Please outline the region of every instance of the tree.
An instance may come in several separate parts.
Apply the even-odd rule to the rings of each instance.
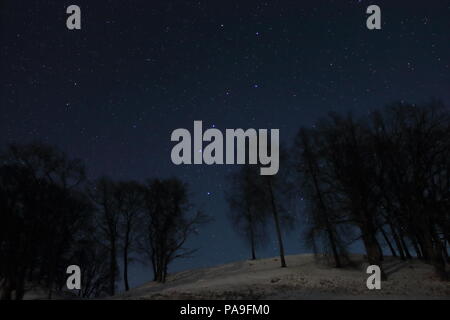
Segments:
[[[81,269],[81,288],[78,293],[78,296],[82,298],[94,298],[103,297],[109,294],[109,271],[110,273],[109,257],[110,251],[97,239],[96,230],[92,226],[85,229],[83,236],[77,240],[76,246],[71,258],[71,263],[78,265]]]
[[[418,257],[434,265],[437,274],[443,279],[447,279],[446,262],[449,256],[445,244],[448,240],[450,184],[449,174],[450,162],[450,116],[447,108],[436,102],[423,106],[418,106],[401,103],[373,113],[368,119],[355,120],[352,116],[343,117],[332,113],[311,130],[301,130],[297,138],[297,166],[302,175],[301,185],[309,203],[308,217],[311,222],[308,237],[313,240],[325,234],[332,251],[336,265],[340,264],[340,249],[353,241],[362,240],[366,251],[368,262],[380,266],[384,278],[382,264],[384,252],[379,239],[383,238],[394,257],[398,253],[402,259],[411,259],[411,247]],[[359,230],[360,236],[348,240],[349,230]]]
[[[266,228],[268,215],[267,214],[267,209],[263,207],[264,201],[262,195],[259,191],[260,187],[257,183],[258,181],[259,169],[255,166],[245,165],[236,173],[230,177],[231,183],[231,188],[227,195],[227,200],[230,207],[229,217],[233,225],[239,234],[243,236],[250,246],[252,260],[256,260],[256,248],[267,240],[267,232]]]
[[[148,181],[145,194],[145,212],[142,223],[143,228],[140,240],[140,245],[141,251],[147,255],[152,265],[154,276],[154,280],[160,282],[165,282],[169,266],[172,261],[178,258],[188,257],[196,251],[189,249],[184,246],[188,238],[197,232],[197,227],[202,224],[208,221],[208,217],[199,211],[193,212],[193,207],[188,200],[187,185],[175,178],[172,179],[162,180],[156,179]]]
[[[369,263],[380,266],[383,276],[385,277],[382,266],[382,255],[377,237],[377,224],[376,222],[379,211],[378,207],[380,195],[376,185],[377,174],[372,146],[370,142],[367,130],[363,123],[356,122],[352,117],[343,118],[333,115],[331,121],[331,127],[324,127],[326,138],[325,150],[329,150],[325,154],[329,163],[332,167],[331,171],[334,178],[333,190],[340,193],[341,202],[347,210],[348,216],[360,230],[363,243],[365,247]]]
[[[11,299],[14,290],[16,299],[22,299],[26,289],[26,283],[36,281],[48,288],[48,297],[51,298],[54,287],[60,288],[64,282],[63,271],[67,265],[70,252],[74,249],[74,239],[79,235],[86,224],[90,206],[80,191],[85,178],[83,164],[78,160],[69,159],[64,153],[57,149],[47,145],[36,143],[22,145],[10,144],[1,156],[3,164],[0,169],[0,195],[1,203],[0,218],[2,222],[0,241],[0,278],[3,283],[2,299]]]
[[[278,244],[281,267],[286,267],[283,237],[283,229],[288,230],[293,227],[295,218],[293,213],[290,209],[293,190],[291,178],[291,165],[285,148],[280,148],[280,169],[276,175],[266,176],[260,175],[254,167],[250,166],[244,167],[234,183],[237,188],[228,198],[228,202],[233,206],[237,206],[237,211],[232,216],[239,215],[239,211],[245,210],[250,207],[254,213],[246,213],[246,217],[243,221],[247,220],[247,231],[253,231],[248,227],[255,226],[252,220],[252,225],[248,225],[248,220],[254,216],[258,218],[259,222],[264,224],[269,221],[268,217],[272,217]],[[245,194],[237,194],[241,191],[243,191],[246,189]]]
[[[343,266],[342,258],[348,258],[345,246],[339,234],[339,221],[341,218],[333,207],[333,195],[329,190],[329,185],[326,180],[327,176],[319,161],[319,150],[315,150],[311,142],[314,137],[312,132],[302,128],[297,137],[294,153],[298,156],[297,170],[300,174],[300,188],[304,193],[308,195],[309,203],[308,218],[307,220],[309,229],[306,238],[307,242],[311,244],[317,254],[317,248],[316,241],[319,237],[325,248],[330,248],[334,261],[335,266],[339,268]]]
[[[120,232],[119,228],[120,224],[120,216],[115,195],[116,189],[116,183],[107,177],[103,177],[94,182],[95,183],[91,186],[90,195],[96,206],[97,212],[97,219],[96,223],[101,239],[104,240],[105,244],[109,251],[109,287],[108,291],[110,295],[115,295],[115,290],[116,280],[118,277],[117,255]]]
[[[293,165],[289,156],[287,150],[284,146],[280,146],[279,153],[280,169],[276,175],[260,176],[258,178],[260,182],[256,182],[261,186],[260,192],[261,198],[266,200],[260,204],[269,210],[273,218],[279,249],[281,267],[287,267],[285,259],[285,255],[283,239],[283,231],[291,231],[295,224],[295,212],[292,211],[292,199],[295,199],[295,191],[293,180]]]
[[[372,129],[380,164],[383,168],[383,175],[380,183],[383,188],[383,203],[385,207],[385,221],[390,225],[394,235],[398,238],[397,247],[405,252],[406,257],[410,257],[407,244],[404,238],[408,238],[418,256],[433,264],[436,271],[442,279],[448,279],[448,274],[446,270],[446,255],[445,242],[448,241],[449,204],[450,188],[449,170],[450,130],[450,116],[448,110],[441,103],[434,101],[426,105],[420,106],[402,103],[398,103],[374,115]]]
[[[128,271],[129,258],[130,254],[136,247],[138,225],[144,206],[144,197],[145,187],[134,181],[127,181],[125,182],[118,182],[115,187],[114,197],[117,205],[117,209],[120,215],[120,230],[122,241],[123,265],[123,273],[125,289],[127,291],[129,290]]]

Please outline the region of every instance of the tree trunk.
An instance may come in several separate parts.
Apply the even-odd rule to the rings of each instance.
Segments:
[[[252,260],[256,260],[255,243],[253,232],[251,234],[251,258]]]
[[[411,238],[411,241],[413,245],[414,249],[416,253],[417,258],[419,259],[423,259],[423,255],[418,244],[417,240],[413,238],[412,240]]]
[[[129,291],[128,271],[128,256],[129,236],[129,230],[126,231],[125,239],[123,256],[123,260],[124,268],[123,273],[124,279],[125,291]]]
[[[111,239],[110,259],[110,266],[109,285],[109,292],[112,297],[115,293],[115,284],[116,264],[116,243],[115,239]]]
[[[374,228],[370,224],[370,222],[366,222],[366,223],[360,226],[363,242],[366,250],[368,261],[370,265],[376,265],[380,267],[381,273],[381,279],[386,281],[387,277],[384,271],[382,265],[382,257],[379,245],[376,237]]]
[[[403,249],[402,244],[396,231],[395,230],[395,229],[391,223],[389,223],[390,228],[399,253],[401,260],[406,260],[405,254]]]
[[[329,225],[328,218],[327,221],[327,231],[333,254],[336,268],[341,268],[342,266],[339,255],[337,249],[336,242],[333,233],[333,231]]]
[[[443,253],[444,257],[448,264],[449,262],[450,264],[450,259],[447,249],[447,242],[445,239],[443,242]]]
[[[384,261],[384,255],[383,250],[379,242],[376,237],[375,235],[376,244],[379,252],[380,260],[380,261]]]
[[[278,213],[275,202],[272,186],[270,179],[269,177],[268,180],[268,184],[271,200],[272,209],[273,215],[275,222],[276,229],[279,247],[280,255],[281,267],[286,267],[284,248],[282,238],[280,225]]]
[[[323,200],[322,195],[317,178],[316,172],[318,171],[317,165],[312,158],[312,154],[310,151],[309,144],[306,135],[303,135],[303,142],[308,164],[309,170],[312,177],[313,178],[314,188],[317,194],[319,201],[321,207],[322,213],[325,217],[327,233],[332,250],[336,268],[340,268],[342,266],[336,244],[336,241],[333,230],[331,226],[327,214],[326,216],[327,209]]]
[[[428,238],[431,240],[432,250],[432,262],[436,272],[440,278],[440,279],[444,281],[448,281],[449,280],[449,276],[446,270],[446,262],[443,253],[443,247],[439,237],[434,234],[434,236],[430,234]]]
[[[395,250],[388,237],[383,228],[384,227],[380,227],[380,230],[385,240],[385,241],[388,245],[392,254],[392,256],[397,257],[397,254]]]
[[[403,248],[407,259],[412,259],[412,257],[409,251],[409,249],[404,239],[404,236],[400,230],[400,232],[399,237]]]
[[[165,283],[168,271],[168,266],[167,261],[164,266],[164,268],[162,282]]]
[[[250,233],[251,251],[251,258],[252,260],[256,260],[255,245],[254,233],[253,226],[253,220],[249,209],[248,211],[250,228]]]

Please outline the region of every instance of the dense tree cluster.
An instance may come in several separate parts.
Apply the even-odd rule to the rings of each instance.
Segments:
[[[447,246],[450,240],[450,112],[437,101],[424,106],[419,106],[399,103],[371,113],[367,117],[355,120],[351,115],[345,116],[331,114],[311,128],[301,128],[290,153],[290,163],[295,172],[293,190],[299,191],[307,204],[305,210],[301,212],[307,225],[304,236],[306,242],[318,253],[330,258],[337,268],[349,262],[348,247],[357,241],[361,241],[365,249],[368,263],[383,266],[383,248],[389,247],[389,253],[402,259],[410,259],[414,256],[432,264],[441,279],[448,279],[448,271],[446,267],[450,261]],[[270,207],[271,192],[275,190],[279,193],[286,195],[280,187],[269,183],[267,189],[258,175],[245,166],[234,179],[233,191],[235,195],[229,199],[232,211],[231,217],[237,227],[247,238],[252,247],[252,258],[260,230],[267,225],[266,212]],[[276,231],[280,227],[275,223]]]
[[[175,259],[185,256],[193,251],[184,247],[186,239],[196,231],[196,225],[207,221],[204,214],[194,212],[188,201],[187,186],[177,179],[151,180],[144,184],[134,181],[114,181],[106,177],[93,181],[87,181],[83,162],[69,159],[65,154],[47,145],[35,143],[26,145],[9,145],[0,157],[0,290],[2,299],[22,299],[26,291],[35,287],[48,290],[48,299],[54,291],[62,292],[66,283],[66,267],[74,264],[81,267],[82,285],[77,295],[84,298],[114,295],[119,274],[119,259],[122,267],[125,290],[129,290],[128,267],[131,255],[145,248],[152,264],[156,281],[165,281],[168,265]]]

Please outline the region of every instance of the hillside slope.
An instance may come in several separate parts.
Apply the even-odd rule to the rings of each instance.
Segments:
[[[417,260],[405,262],[388,256],[385,260],[385,270],[389,277],[388,281],[382,282],[381,290],[368,290],[366,286],[366,280],[368,276],[365,272],[367,264],[363,262],[363,256],[355,255],[351,258],[358,263],[358,267],[339,269],[331,268],[315,262],[314,256],[310,254],[286,256],[288,268],[279,268],[279,259],[275,258],[252,261],[241,261],[210,268],[192,270],[176,273],[168,277],[167,283],[163,284],[152,282],[131,290],[126,293],[115,296],[116,299],[450,299],[450,284],[440,281],[435,277],[432,267]]]

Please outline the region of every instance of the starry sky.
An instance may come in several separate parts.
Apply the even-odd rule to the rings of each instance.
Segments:
[[[215,219],[188,243],[199,249],[194,258],[174,263],[172,271],[214,265],[248,258],[248,250],[227,220],[227,205],[223,193],[228,187],[226,176],[238,166],[174,166],[170,159],[170,133],[177,128],[193,129],[193,120],[202,120],[204,128],[279,128],[281,144],[289,144],[301,126],[311,126],[330,111],[347,112],[362,115],[395,101],[424,102],[436,97],[450,105],[450,0],[410,1],[318,0],[312,1],[247,1],[98,0],[94,1],[80,0],[1,0],[0,5],[0,146],[13,142],[42,141],[59,147],[70,155],[84,159],[91,179],[105,174],[115,179],[138,179],[177,176],[189,184],[193,202]],[[382,30],[369,31],[366,27],[366,8],[372,4],[380,5],[382,14]],[[71,3],[81,7],[81,30],[69,31],[66,27],[66,9]],[[285,236],[287,253],[305,252],[298,230]],[[131,284],[136,285],[152,278],[148,268],[134,265]],[[277,245],[272,240],[259,256],[277,256]]]

